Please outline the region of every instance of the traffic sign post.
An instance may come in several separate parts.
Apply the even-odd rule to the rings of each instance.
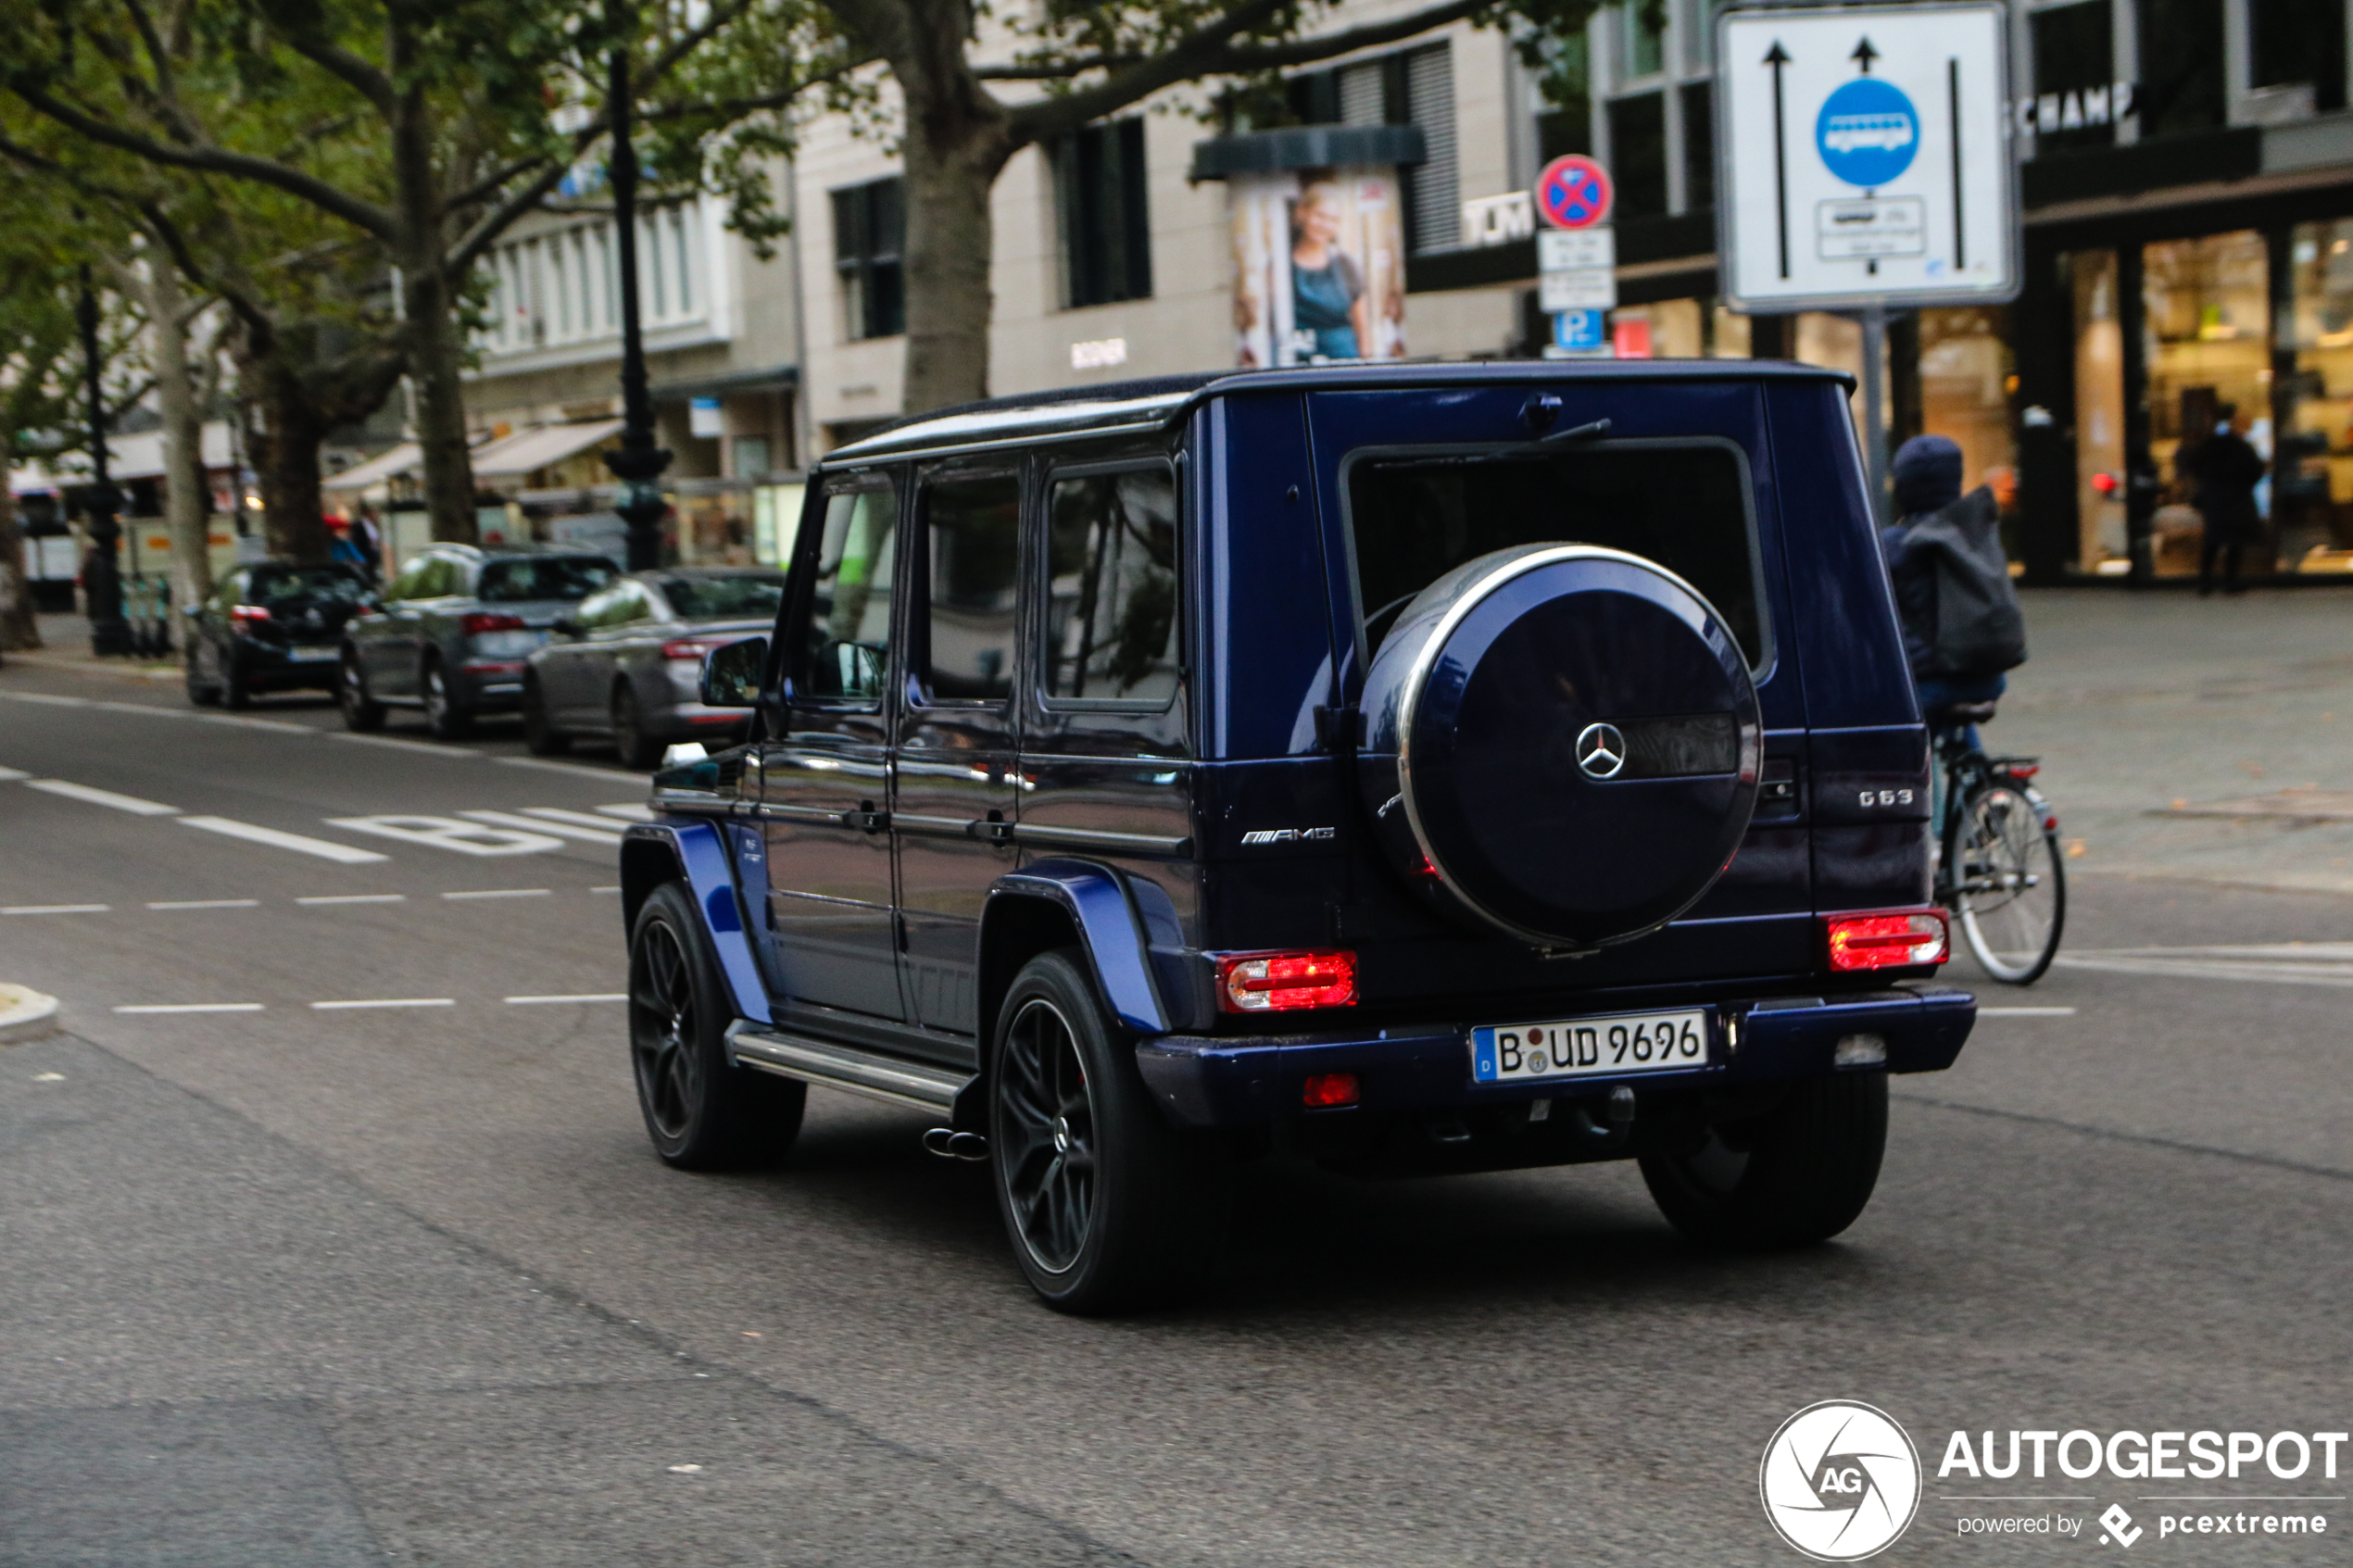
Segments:
[[[1565,356],[1608,354],[1603,314],[1617,306],[1614,232],[1606,224],[1614,201],[1614,185],[1605,169],[1588,157],[1571,155],[1553,159],[1539,175],[1534,194],[1536,211],[1550,227],[1539,233],[1540,307],[1554,317],[1554,343],[1551,352]]]
[[[2008,302],[2020,292],[2020,273],[2016,169],[2007,106],[2007,11],[2000,0],[1911,0],[1905,4],[1826,7],[1762,6],[1724,11],[1718,21],[1718,199],[1720,292],[1731,307],[1745,313],[1843,309],[1861,317],[1867,444],[1875,500],[1884,495],[1881,347],[1889,308]]]

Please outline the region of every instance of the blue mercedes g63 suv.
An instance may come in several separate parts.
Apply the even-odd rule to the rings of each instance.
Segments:
[[[998,400],[912,420],[837,450],[812,477],[775,635],[722,646],[706,660],[703,700],[757,710],[749,743],[656,774],[653,822],[632,826],[622,850],[632,1056],[646,1123],[661,1159],[686,1169],[760,1162],[789,1147],[812,1082],[930,1111],[934,1151],[988,1161],[1017,1260],[1041,1298],[1071,1311],[1139,1304],[1198,1276],[1217,1237],[1234,1161],[1282,1150],[1362,1173],[1448,1173],[1634,1158],[1667,1218],[1701,1243],[1742,1248],[1811,1243],[1850,1225],[1870,1198],[1884,1147],[1888,1074],[1948,1067],[1974,1022],[1970,997],[1932,982],[1948,943],[1930,892],[1928,747],[1873,532],[1843,377],[1793,364],[1627,362],[1328,368],[1185,378]]]

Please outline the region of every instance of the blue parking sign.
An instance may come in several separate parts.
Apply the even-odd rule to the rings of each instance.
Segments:
[[[1604,321],[1605,312],[1598,307],[1554,312],[1554,343],[1562,349],[1592,351],[1604,348],[1607,343]]]

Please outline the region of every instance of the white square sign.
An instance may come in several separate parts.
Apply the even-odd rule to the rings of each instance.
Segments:
[[[1718,240],[1721,291],[1734,309],[1761,310],[2007,302],[2020,291],[2016,173],[2007,113],[2006,10],[1999,2],[1727,10],[1718,28]]]

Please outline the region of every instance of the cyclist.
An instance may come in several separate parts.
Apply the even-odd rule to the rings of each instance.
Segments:
[[[1991,703],[2006,690],[2005,671],[2024,659],[2022,618],[1999,540],[1999,508],[1988,486],[1962,495],[1963,454],[1957,444],[1944,436],[1921,435],[1903,443],[1891,464],[1900,521],[1881,531],[1881,540],[1920,709],[1933,725],[1944,711],[1957,706]],[[1962,739],[1974,749],[1978,742],[1973,724],[1961,724]]]

